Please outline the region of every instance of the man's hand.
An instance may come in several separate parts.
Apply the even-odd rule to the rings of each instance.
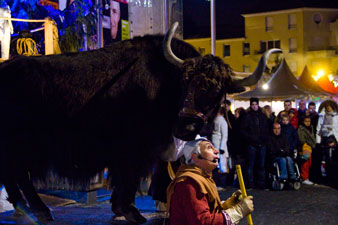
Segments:
[[[234,206],[225,210],[225,211],[229,216],[231,220],[232,223],[236,223],[236,225],[239,221],[241,219],[249,214],[254,210],[253,201],[253,197],[251,196],[247,196]]]
[[[253,196],[248,196],[246,197],[238,203],[238,205],[241,209],[243,217],[244,217],[251,213],[251,211],[252,213],[254,209],[253,202]]]
[[[225,201],[222,203],[222,207],[224,210],[234,206],[240,202],[243,198],[241,190],[237,190],[237,191],[233,193],[231,197],[230,197]]]

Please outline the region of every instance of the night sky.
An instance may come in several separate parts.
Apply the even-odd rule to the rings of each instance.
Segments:
[[[244,37],[244,19],[240,14],[247,13],[253,13],[257,12],[278,10],[285,9],[307,7],[336,8],[338,8],[338,0],[284,0],[280,1],[272,0],[269,1],[265,0],[216,0],[216,39],[222,39],[232,37]],[[184,39],[193,38],[210,37],[210,2],[206,0],[183,0]]]

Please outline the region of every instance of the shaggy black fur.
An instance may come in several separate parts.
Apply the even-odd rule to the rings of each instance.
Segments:
[[[76,53],[35,57],[18,57],[0,65],[0,116],[1,120],[0,181],[11,184],[17,183],[29,173],[31,177],[44,177],[48,171],[52,170],[63,176],[84,182],[107,166],[110,170],[114,185],[124,187],[138,184],[140,177],[147,175],[155,160],[172,142],[172,134],[190,82],[195,81],[194,93],[196,109],[204,113],[216,108],[226,91],[231,92],[242,90],[234,88],[227,71],[229,68],[218,58],[211,56],[200,58],[198,53],[189,45],[176,39],[172,41],[173,52],[181,59],[194,58],[185,61],[183,71],[165,60],[162,49],[163,36],[147,36],[116,43],[98,50]]]

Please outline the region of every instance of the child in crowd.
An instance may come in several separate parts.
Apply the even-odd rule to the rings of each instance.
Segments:
[[[280,124],[282,124],[282,117],[284,116],[288,116],[288,113],[287,112],[283,110],[284,111],[280,111],[275,119],[274,123],[275,122],[276,122]]]
[[[288,141],[289,147],[291,152],[292,152],[297,148],[298,142],[298,136],[297,131],[290,123],[290,117],[286,115],[284,115],[283,117],[282,115],[281,131],[283,135],[285,135]]]
[[[292,109],[290,109],[288,113],[289,120],[291,125],[296,129],[298,129],[298,118],[296,118],[298,114],[297,115],[296,110]]]
[[[313,127],[311,124],[311,120],[310,116],[305,116],[302,125],[301,123],[298,129],[298,134],[300,145],[301,150],[299,152],[301,163],[301,177],[303,181],[302,183],[305,184],[310,185],[314,185],[312,184],[314,183],[309,180],[309,172],[311,164],[312,159],[311,154],[312,156],[312,149],[314,149],[316,145],[316,141]]]

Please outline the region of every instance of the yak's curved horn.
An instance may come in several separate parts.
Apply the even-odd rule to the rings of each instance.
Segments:
[[[273,48],[274,49],[270,49],[263,54],[256,69],[255,70],[251,75],[245,78],[240,78],[235,76],[231,76],[234,81],[235,84],[241,86],[248,86],[255,85],[261,77],[265,69],[267,60],[272,53],[283,53],[281,49]],[[245,73],[238,72],[232,71],[235,74],[240,75],[244,75]],[[281,66],[281,65],[282,64],[278,65]]]
[[[171,47],[171,41],[174,34],[178,26],[178,22],[175,22],[171,27],[165,36],[163,42],[163,50],[165,58],[171,63],[179,67],[182,67],[183,61],[184,60],[182,60],[173,54]]]

